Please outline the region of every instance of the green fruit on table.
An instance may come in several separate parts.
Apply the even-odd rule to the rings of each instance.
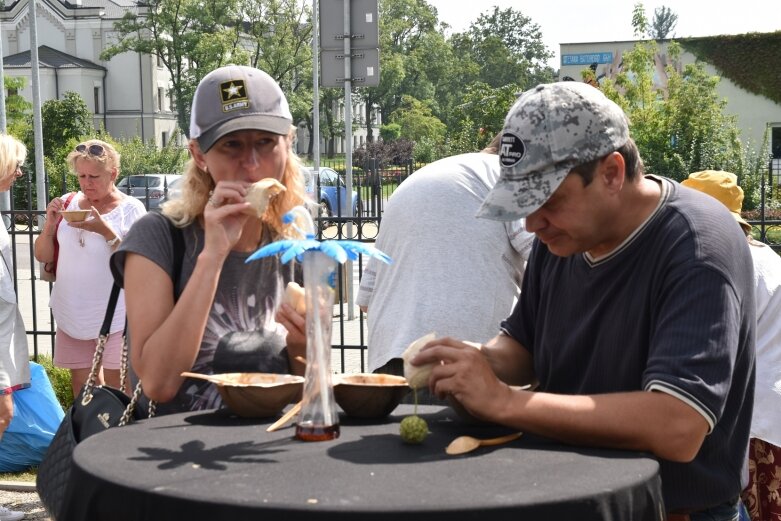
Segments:
[[[405,443],[414,444],[419,444],[423,442],[429,433],[427,424],[425,420],[419,416],[413,415],[403,419],[400,424],[400,436]]]

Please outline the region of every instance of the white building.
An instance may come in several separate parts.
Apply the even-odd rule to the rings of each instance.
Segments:
[[[724,113],[737,116],[737,124],[741,131],[744,143],[749,142],[757,146],[763,142],[766,131],[769,131],[771,150],[774,158],[781,159],[781,104],[761,95],[750,92],[738,86],[709,63],[703,62],[706,71],[709,75],[722,77],[716,92],[728,101]],[[605,77],[613,77],[619,72],[623,62],[623,53],[630,50],[638,42],[632,41],[616,41],[612,42],[577,43],[560,44],[561,66],[559,73],[560,80],[568,76],[578,81],[582,80],[581,72],[590,67],[594,68],[598,79]],[[663,69],[669,61],[667,51],[668,41],[660,41],[655,59],[657,65],[654,80],[657,86],[666,88],[666,75]],[[680,67],[695,62],[696,58],[683,47],[679,62]]]
[[[101,51],[118,38],[113,24],[127,12],[146,8],[132,0],[36,0],[37,29],[41,102],[62,98],[65,92],[73,91],[80,95],[94,115],[93,119],[95,130],[102,126],[115,138],[141,137],[145,141],[153,139],[158,146],[167,145],[177,127],[176,112],[170,93],[170,74],[156,56],[127,52],[106,61],[100,59]],[[26,78],[26,86],[19,94],[32,102],[31,78],[29,0],[6,1],[5,7],[0,9],[0,24],[5,75]],[[365,126],[366,111],[364,104],[354,104],[353,147],[358,148],[365,142],[367,134]],[[309,144],[309,133],[305,125],[299,125],[296,152],[306,154]],[[344,135],[333,142],[335,153],[344,153]],[[379,138],[379,115],[374,111],[374,137]],[[343,125],[344,113],[342,102],[334,115]],[[325,152],[329,144],[321,138],[321,150]]]
[[[132,52],[123,53],[108,61],[100,60],[100,52],[117,37],[113,24],[128,11],[138,9],[136,1],[127,0],[77,0],[73,3],[56,0],[36,0],[39,65],[39,79],[41,102],[62,98],[65,92],[73,91],[80,95],[94,115],[93,121],[96,129],[102,126],[115,138],[140,136],[145,142],[152,139],[160,146],[165,145],[173,134],[177,124],[169,93],[170,79],[167,70],[158,63],[156,57]],[[31,102],[30,20],[27,0],[6,1],[6,7],[0,10],[0,21],[5,75],[26,77],[26,88],[18,93]]]

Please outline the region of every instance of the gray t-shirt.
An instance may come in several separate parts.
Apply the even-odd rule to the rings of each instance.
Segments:
[[[231,252],[224,263],[199,352],[191,371],[206,374],[233,372],[264,372],[289,373],[289,367],[286,349],[286,331],[274,318],[286,285],[291,279],[301,283],[300,269],[296,263],[281,264],[278,257],[269,257],[244,264],[250,253]],[[158,213],[149,213],[134,224],[131,230],[111,259],[111,267],[116,279],[123,284],[126,253],[131,252],[142,255],[157,264],[173,278],[174,270],[174,257],[172,233],[167,218]],[[158,405],[157,414],[221,407],[222,402],[216,386],[200,380],[186,379],[173,401]],[[174,285],[177,299],[189,280],[204,243],[204,231],[198,223],[183,228],[184,252],[178,283]],[[269,239],[273,233],[267,228],[262,236]],[[264,238],[264,244],[271,241]]]
[[[471,153],[446,158],[430,164],[415,172],[398,187],[386,205],[376,246],[394,260],[390,266],[370,258],[361,280],[357,303],[368,308],[368,369],[372,371],[401,355],[409,343],[430,332],[469,341],[484,342],[498,334],[500,322],[508,316],[518,293],[525,262],[534,236],[524,230],[520,221],[506,223],[474,217],[482,202],[499,177],[499,156],[485,153]]]

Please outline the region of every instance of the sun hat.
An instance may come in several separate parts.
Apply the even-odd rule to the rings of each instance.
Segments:
[[[681,184],[707,194],[715,198],[728,208],[739,225],[747,232],[751,231],[751,225],[743,219],[740,213],[742,208],[742,204],[744,197],[744,192],[737,182],[737,176],[731,172],[711,170],[705,170],[690,174],[688,178],[682,181]]]
[[[477,216],[496,220],[509,221],[525,217],[539,208],[555,191],[573,167],[602,157],[620,148],[629,140],[628,120],[621,108],[596,88],[584,83],[567,81],[540,85],[523,93],[511,108],[506,118],[499,147],[501,171],[499,180],[483,202]]]
[[[286,98],[276,81],[266,73],[258,69],[246,66],[228,65],[212,71],[201,80],[194,95],[191,114],[190,137],[197,140],[202,151],[207,152],[219,138],[227,134],[239,130],[260,130],[286,135],[291,130],[292,118]]]

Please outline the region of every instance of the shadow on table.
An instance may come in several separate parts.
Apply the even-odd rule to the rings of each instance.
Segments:
[[[158,469],[169,470],[187,465],[191,465],[211,470],[227,470],[228,464],[239,463],[270,463],[278,461],[272,455],[285,451],[287,446],[291,444],[292,439],[280,439],[262,443],[250,441],[227,444],[207,449],[202,441],[194,440],[183,443],[178,450],[172,450],[155,447],[139,447],[138,451],[145,455],[128,458],[137,461],[159,461]]]
[[[207,448],[202,440],[192,440],[182,443],[178,451],[157,447],[139,447],[138,451],[144,455],[129,458],[136,461],[159,461],[158,469],[169,470],[188,465],[195,466],[210,470],[226,470],[231,463],[272,463],[278,461],[273,455],[287,450],[294,441],[290,437],[262,442],[244,441]],[[210,414],[194,414],[184,418],[184,422],[191,425],[220,427],[225,426],[262,425],[268,423],[268,419],[241,418],[225,410],[217,410]],[[172,425],[163,425],[153,429],[181,429],[182,425],[177,423]]]

